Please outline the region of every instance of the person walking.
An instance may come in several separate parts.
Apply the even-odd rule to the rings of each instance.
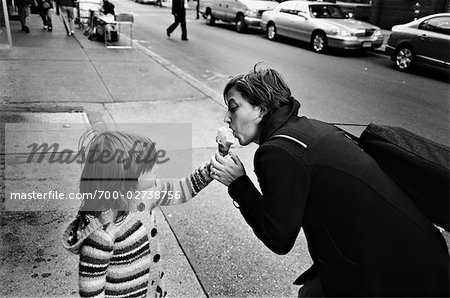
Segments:
[[[196,7],[196,19],[199,19],[200,17],[200,10],[199,12],[200,8],[200,0],[197,0]]]
[[[52,0],[39,0],[38,4],[40,15],[42,19],[44,28],[44,30],[47,30],[48,32],[52,32],[52,24],[51,9],[53,9],[53,5]]]
[[[166,31],[168,37],[170,37],[170,35],[176,28],[179,24],[181,25],[182,35],[181,39],[186,41],[188,40],[187,36],[186,21],[186,13],[184,0],[173,0],[172,3],[172,13],[174,16],[174,23],[167,28]]]
[[[292,249],[299,233],[303,229],[313,263],[294,283],[303,286],[299,291],[299,297],[449,297],[449,254],[444,238],[439,231],[397,184],[382,170],[371,156],[362,151],[343,131],[329,124],[297,115],[301,104],[293,98],[286,82],[275,69],[259,69],[255,66],[254,71],[233,77],[227,84],[223,93],[227,109],[224,119],[242,146],[254,143],[259,145],[254,155],[254,169],[260,185],[259,191],[247,175],[244,167],[238,156],[230,151],[230,158],[224,158],[217,152],[212,160],[211,176],[228,187],[228,193],[238,206],[239,210],[256,235],[269,249],[278,254],[286,254]]]
[[[62,14],[68,37],[74,34],[74,17],[75,19],[74,13],[74,9],[76,6],[76,4],[74,0],[58,0],[59,7]]]
[[[35,5],[33,0],[16,0],[15,3],[17,5],[18,9],[18,13],[20,22],[21,22],[22,28],[21,30],[26,32],[27,33],[31,32],[30,31],[29,27],[30,25],[31,5]]]

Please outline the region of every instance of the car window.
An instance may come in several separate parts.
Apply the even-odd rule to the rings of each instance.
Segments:
[[[426,20],[419,25],[419,29],[450,35],[450,17],[437,17]]]
[[[339,6],[335,5],[311,5],[310,8],[311,15],[316,18],[329,18],[342,19],[346,18],[345,14]]]
[[[296,13],[295,9],[296,3],[294,2],[287,2],[280,5],[280,13],[294,14]]]
[[[297,3],[295,10],[296,8],[296,14],[303,13],[303,15],[309,14],[308,10],[308,6],[303,4],[304,3]]]

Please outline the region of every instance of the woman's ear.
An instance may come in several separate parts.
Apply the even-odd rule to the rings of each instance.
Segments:
[[[261,119],[264,118],[264,117],[267,113],[267,111],[263,110],[265,109],[259,108],[260,109],[259,114],[259,116]]]

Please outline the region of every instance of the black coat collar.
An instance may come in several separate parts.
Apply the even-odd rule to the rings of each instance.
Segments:
[[[275,132],[283,126],[292,116],[296,116],[300,107],[300,103],[292,97],[290,99],[290,103],[281,107],[274,112],[269,118],[264,121],[260,138],[260,145],[266,141],[273,136]]]

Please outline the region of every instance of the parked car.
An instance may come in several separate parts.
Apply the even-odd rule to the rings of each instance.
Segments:
[[[274,9],[278,4],[278,2],[274,0],[201,0],[199,10],[203,15],[208,25],[214,25],[216,20],[235,23],[236,31],[242,33],[249,27],[258,27],[259,29],[261,14],[265,11]]]
[[[143,4],[150,4],[157,5],[157,0],[134,0],[135,2]]]
[[[402,71],[407,71],[414,67],[417,62],[432,66],[449,70],[450,64],[449,58],[450,32],[450,13],[441,13],[424,17],[406,24],[393,26],[392,31],[386,46],[386,54],[389,55],[394,62],[396,68]]]
[[[261,19],[261,28],[266,32],[268,39],[274,40],[279,36],[284,36],[296,39],[310,43],[312,50],[319,53],[326,51],[328,47],[347,49],[364,49],[377,48],[381,46],[383,42],[383,35],[380,28],[368,23],[350,18],[345,14],[340,6],[333,3],[325,2],[301,1],[287,1],[279,4],[274,10],[264,12]]]

